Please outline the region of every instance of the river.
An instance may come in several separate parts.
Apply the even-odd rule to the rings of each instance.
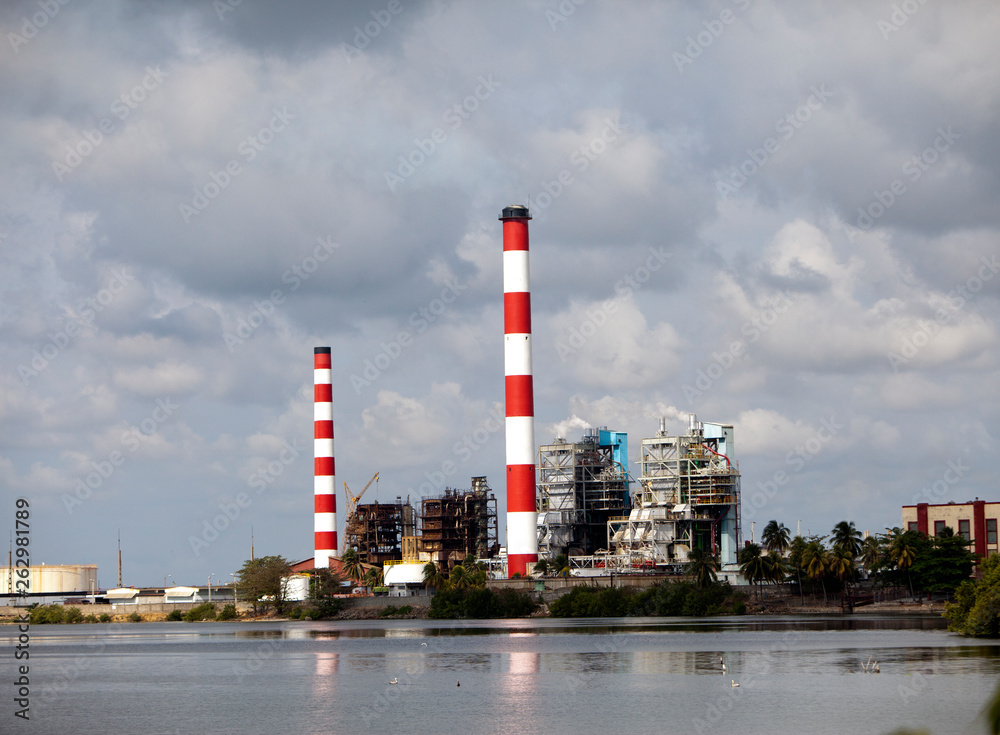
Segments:
[[[87,732],[160,733],[508,733],[512,734],[659,733],[887,733],[904,726],[945,734],[985,731],[978,716],[1000,678],[1000,642],[965,639],[946,632],[937,617],[856,615],[844,616],[463,621],[398,620],[314,622],[85,625],[33,626],[30,631],[30,723],[14,718],[14,654],[6,655],[0,732],[63,734]],[[16,627],[0,627],[3,650],[12,651]],[[878,661],[880,674],[865,673],[867,661]]]

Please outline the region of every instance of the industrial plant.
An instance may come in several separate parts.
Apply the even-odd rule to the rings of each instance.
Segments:
[[[421,499],[419,511],[397,496],[395,504],[358,504],[358,500],[377,475],[354,497],[345,485],[348,513],[345,530],[346,543],[364,562],[387,565],[387,577],[412,582],[418,579],[423,563],[434,562],[445,571],[471,554],[486,561],[499,577],[530,575],[538,559],[566,555],[574,574],[583,576],[625,572],[678,572],[692,550],[702,549],[718,557],[722,571],[735,570],[740,542],[740,474],[734,455],[733,426],[700,421],[692,414],[686,434],[670,436],[662,419],[656,435],[641,440],[636,475],[631,474],[627,434],[604,427],[587,429],[579,442],[556,436],[550,445],[535,445],[532,361],[528,223],[531,217],[527,207],[515,205],[504,208],[499,218],[503,228],[504,349],[506,424],[506,549],[497,544],[497,502],[484,477],[473,477],[470,490],[446,488],[440,496]],[[320,427],[319,416],[333,418],[328,407],[329,347],[321,347],[317,352],[317,395],[317,494],[328,480],[320,475],[321,459],[329,456],[332,471],[332,425]],[[322,524],[317,500],[317,531]],[[317,532],[317,559],[322,546]]]

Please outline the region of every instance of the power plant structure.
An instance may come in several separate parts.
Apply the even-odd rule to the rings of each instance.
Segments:
[[[415,536],[415,518],[414,509],[408,500],[404,503],[401,497],[397,497],[395,503],[375,503],[357,505],[348,515],[345,529],[346,547],[357,551],[360,562],[373,565],[381,565],[388,561],[394,561],[403,559],[403,538]]]
[[[530,565],[538,561],[536,483],[530,296],[528,222],[531,218],[529,210],[521,205],[512,205],[503,209],[499,218],[503,223],[503,252],[505,395],[507,522],[507,556],[508,576],[527,575]]]
[[[538,447],[538,479],[539,511],[537,524],[539,555],[550,559],[559,554],[588,555],[608,549],[607,525],[610,520],[627,515],[630,510],[627,434],[601,428],[585,430],[582,441],[571,443],[558,436],[551,445]]]
[[[608,535],[612,553],[630,564],[656,568],[685,562],[690,551],[697,548],[718,556],[722,570],[736,565],[740,538],[740,476],[738,465],[732,459],[734,448],[734,431],[731,425],[701,422],[692,413],[687,434],[680,436],[670,436],[662,419],[656,436],[641,441],[639,488],[633,497],[632,508],[628,516],[608,521]]]
[[[471,555],[484,559],[496,557],[499,551],[496,497],[487,484],[487,477],[473,477],[471,490],[458,490],[447,488],[440,497],[426,498],[421,501],[419,550],[422,558],[447,566],[463,560]]]
[[[473,477],[470,490],[446,488],[440,496],[421,499],[418,513],[409,502],[357,504],[364,490],[352,497],[346,487],[348,515],[344,535],[345,547],[355,549],[362,563],[413,566],[406,574],[419,576],[415,566],[432,560],[445,570],[470,555],[487,561],[491,572],[509,577],[530,575],[540,555],[549,559],[565,553],[575,574],[586,576],[616,572],[680,572],[691,551],[698,548],[718,557],[722,571],[735,571],[740,543],[740,472],[734,458],[734,426],[700,421],[692,413],[686,434],[670,436],[662,419],[657,435],[640,440],[637,476],[631,475],[627,434],[602,427],[587,429],[579,442],[556,437],[551,445],[535,446],[528,223],[532,218],[526,206],[512,205],[502,209],[503,269],[506,481],[506,550],[499,546],[496,498],[483,477]],[[330,347],[316,347],[315,352],[315,567],[326,567],[337,548]]]

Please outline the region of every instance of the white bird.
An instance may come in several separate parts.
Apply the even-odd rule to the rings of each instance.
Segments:
[[[724,662],[722,664],[722,673],[725,674],[726,672],[726,666]]]
[[[740,684],[731,679],[731,687],[735,688],[740,686]]]
[[[394,677],[389,683],[390,685],[394,685],[398,684],[398,681],[396,677]]]
[[[427,643],[422,641],[421,646],[427,646]]]
[[[873,671],[875,673],[880,673],[880,670],[878,662],[876,660]]]

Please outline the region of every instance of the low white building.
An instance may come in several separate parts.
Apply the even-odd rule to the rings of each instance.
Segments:
[[[389,588],[389,597],[403,597],[423,594],[425,587],[423,580],[423,570],[426,562],[405,562],[384,566],[384,586]]]

